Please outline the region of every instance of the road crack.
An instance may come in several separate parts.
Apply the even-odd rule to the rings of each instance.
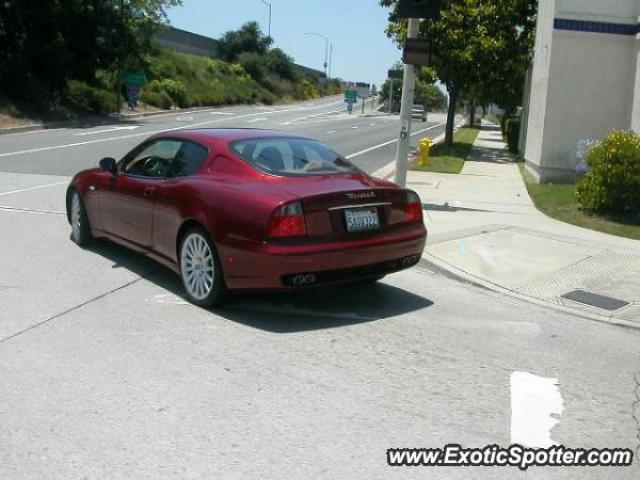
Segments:
[[[0,340],[0,345],[26,333],[36,329],[46,324],[64,316],[85,306],[126,288],[138,282],[144,278],[146,278],[156,272],[155,271],[137,278],[127,283],[96,296],[86,301],[65,310],[48,318],[30,326],[11,335]]]

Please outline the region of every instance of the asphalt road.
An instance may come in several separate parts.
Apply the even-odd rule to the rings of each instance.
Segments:
[[[330,144],[335,150],[349,158],[366,172],[372,172],[385,165],[394,158],[399,126],[398,116],[375,116],[368,101],[364,116],[358,108],[351,116],[346,114],[343,99],[339,97],[330,97],[324,99],[285,105],[266,107],[250,107],[246,106],[203,110],[189,113],[174,113],[97,125],[93,123],[74,128],[65,128],[0,136],[0,171],[57,175],[71,175],[80,170],[96,165],[99,159],[107,156],[119,158],[136,145],[152,134],[167,130],[189,128],[220,128],[227,127],[275,129],[302,133]],[[424,133],[433,138],[444,131],[444,116],[433,114],[436,122],[418,123],[414,132],[430,129]],[[413,145],[417,142],[418,135],[413,135]]]
[[[524,473],[513,467],[440,468],[386,466],[387,448],[441,447],[453,443],[469,447],[545,441],[536,432],[549,435],[553,442],[576,448],[638,447],[640,428],[633,415],[640,372],[640,332],[591,322],[500,295],[458,281],[425,265],[388,277],[377,285],[333,288],[292,295],[255,295],[239,298],[223,309],[203,310],[184,302],[179,280],[170,272],[145,258],[106,242],[84,250],[71,243],[62,205],[68,176],[107,155],[119,156],[153,131],[197,124],[292,129],[323,139],[348,156],[396,139],[398,121],[382,117],[344,117],[337,98],[268,109],[243,107],[144,119],[128,125],[117,124],[0,136],[0,469],[0,479],[316,479],[444,478],[449,479],[638,479],[638,464],[624,468],[534,467]],[[394,143],[351,158],[368,172],[391,160]]]

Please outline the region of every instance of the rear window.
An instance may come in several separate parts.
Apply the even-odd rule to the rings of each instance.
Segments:
[[[302,176],[335,174],[355,172],[360,171],[345,159],[325,145],[317,141],[307,139],[289,138],[258,138],[246,140],[239,140],[231,143],[230,148],[234,153],[248,162],[261,171],[272,174],[284,176]]]

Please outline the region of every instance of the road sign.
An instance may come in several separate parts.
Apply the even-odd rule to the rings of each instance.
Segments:
[[[133,86],[142,86],[146,81],[146,77],[144,72],[140,72],[126,71],[123,75],[122,82],[124,85]]]
[[[401,69],[393,69],[388,71],[388,78],[393,79],[402,79],[403,77],[404,71]]]
[[[352,89],[345,91],[345,101],[347,101],[356,102],[357,100],[358,92],[355,90]]]
[[[398,12],[398,18],[417,18],[432,19],[438,17],[443,7],[443,0],[400,0]]]
[[[428,40],[422,39],[407,38],[405,44],[403,55],[403,61],[405,64],[420,65],[429,65],[431,62],[431,52],[430,43]]]

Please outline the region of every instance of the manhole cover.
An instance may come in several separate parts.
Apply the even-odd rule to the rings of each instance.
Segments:
[[[606,310],[613,311],[617,310],[628,305],[628,302],[613,298],[596,294],[582,290],[575,290],[566,294],[562,295],[562,297],[576,302],[592,306]]]

